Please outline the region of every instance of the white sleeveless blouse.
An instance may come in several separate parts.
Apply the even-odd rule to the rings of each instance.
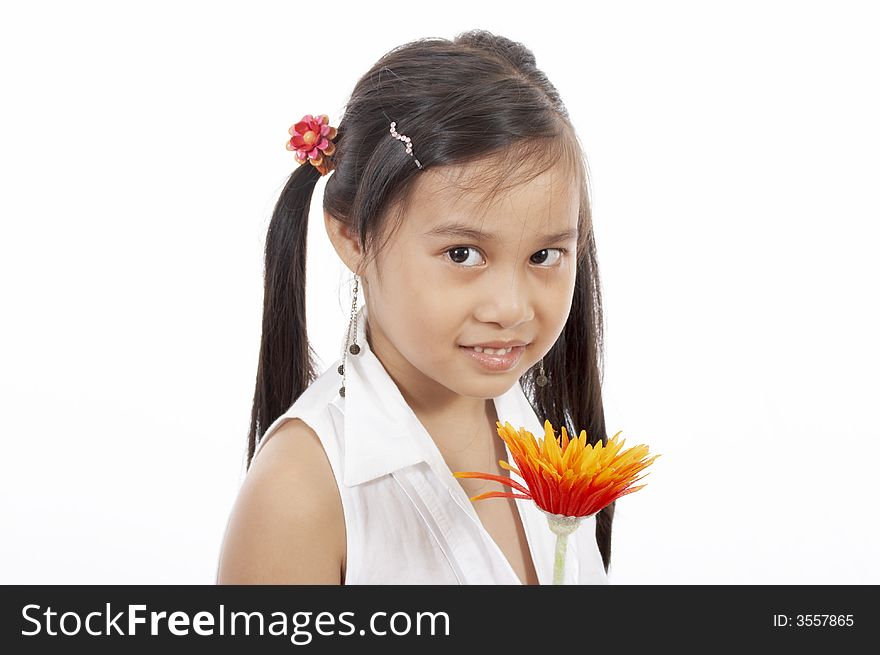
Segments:
[[[359,355],[346,357],[345,397],[339,396],[341,358],[316,379],[284,414],[271,424],[256,447],[255,458],[280,424],[297,417],[314,429],[323,446],[333,471],[343,505],[347,552],[345,584],[522,584],[502,550],[484,527],[466,493],[445,462],[435,442],[403,398],[397,386],[368,345],[365,332],[367,310],[364,304],[357,315]],[[564,584],[609,584],[595,537],[596,521],[594,516],[585,519],[567,542]],[[546,517],[531,500],[514,498],[540,584],[552,584],[556,538],[549,528]],[[537,438],[545,433],[518,380],[512,388],[493,400],[499,421],[530,430]],[[510,471],[511,479],[524,484],[522,477]],[[506,444],[507,462],[516,465]],[[502,502],[494,498],[475,502]]]

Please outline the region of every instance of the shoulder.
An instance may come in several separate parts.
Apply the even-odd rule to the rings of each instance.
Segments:
[[[302,419],[292,418],[278,426],[253,459],[232,511],[223,541],[217,578],[217,584],[340,584],[344,568],[345,548],[345,529],[342,505],[333,471],[318,435]]]

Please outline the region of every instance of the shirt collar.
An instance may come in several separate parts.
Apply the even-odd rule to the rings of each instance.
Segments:
[[[337,402],[344,402],[344,430],[345,438],[343,483],[349,487],[364,483],[403,468],[423,461],[437,465],[438,448],[431,446],[431,438],[380,361],[371,350],[366,338],[367,307],[363,305],[357,315],[357,342],[361,349],[358,355],[347,354],[345,360],[345,398],[337,397]],[[536,434],[543,434],[543,429],[524,395],[518,380],[508,391],[493,400],[500,422],[509,421],[517,427],[524,427]],[[506,447],[508,461],[512,463],[510,452]]]

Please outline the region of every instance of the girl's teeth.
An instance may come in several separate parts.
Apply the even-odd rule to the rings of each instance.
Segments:
[[[494,355],[503,355],[510,352],[513,348],[503,348],[497,349],[478,347],[480,346],[474,346],[473,349],[477,352],[489,354]]]

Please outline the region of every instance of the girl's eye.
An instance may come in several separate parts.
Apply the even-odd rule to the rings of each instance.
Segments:
[[[459,246],[448,250],[444,253],[449,255],[451,260],[456,264],[463,267],[473,267],[477,265],[473,261],[470,255],[478,255],[480,260],[483,260],[482,256],[476,248],[465,246]],[[550,268],[556,265],[560,261],[565,249],[555,248],[548,249],[543,249],[533,254],[529,260],[546,268]],[[556,253],[556,257],[551,257],[550,253]],[[549,258],[551,264],[545,265]],[[470,259],[471,263],[465,263],[469,261]]]
[[[541,260],[534,263],[544,264],[548,258],[548,253],[555,252],[557,256],[554,258],[550,258],[552,263],[546,267],[551,267],[560,261],[563,254],[564,254],[564,250],[557,248],[551,248],[549,249],[543,249],[532,255],[530,259],[534,262],[536,257]]]
[[[473,266],[473,264],[463,264],[470,259],[470,255],[474,253],[479,254],[479,251],[471,247],[460,247],[462,246],[448,249],[445,253],[451,253],[450,256],[453,262],[462,266],[469,267]],[[481,254],[480,257],[482,259]]]

